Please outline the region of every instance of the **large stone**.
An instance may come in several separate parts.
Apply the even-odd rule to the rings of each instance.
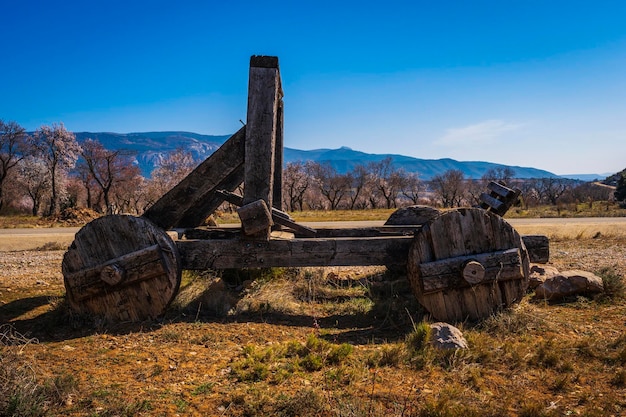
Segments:
[[[604,288],[602,278],[592,273],[579,270],[573,270],[562,272],[545,281],[535,289],[536,297],[552,301],[559,300],[569,296],[580,295],[590,295],[604,292]]]
[[[552,266],[536,264],[532,264],[531,266],[529,278],[529,289],[531,290],[536,288],[543,283],[548,280],[559,274],[558,269]]]
[[[468,349],[468,344],[461,331],[457,328],[449,324],[441,322],[430,324],[431,330],[431,342],[434,347],[440,349]]]

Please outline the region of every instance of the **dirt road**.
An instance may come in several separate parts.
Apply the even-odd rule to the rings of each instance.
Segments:
[[[626,217],[596,217],[592,218],[541,218],[507,219],[521,234],[542,234],[552,237],[586,237],[599,235],[612,236],[626,236]],[[0,229],[0,251],[10,251],[31,250],[43,247],[45,245],[56,245],[60,248],[67,246],[73,241],[75,234],[81,227],[69,227],[67,228],[34,228],[12,229]],[[303,222],[302,224],[315,228],[326,228],[330,227],[349,228],[382,226],[385,221],[350,221],[348,222]]]

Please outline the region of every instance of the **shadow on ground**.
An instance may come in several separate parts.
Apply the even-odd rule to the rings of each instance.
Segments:
[[[226,287],[222,292],[216,294],[214,286],[209,285],[202,291],[186,302],[184,307],[171,306],[161,318],[133,323],[108,323],[96,317],[73,313],[64,298],[40,296],[15,300],[0,307],[0,323],[8,323],[19,333],[30,339],[36,339],[40,342],[57,342],[99,334],[123,335],[136,332],[150,332],[171,324],[180,323],[218,323],[223,324],[249,322],[308,328],[315,330],[325,329],[329,331],[325,338],[336,343],[365,344],[380,343],[402,339],[413,329],[413,323],[421,321],[426,313],[411,294],[408,284],[399,286],[384,282],[377,284],[376,289],[370,288],[368,296],[373,303],[369,311],[362,313],[342,313],[320,316],[290,313],[262,304],[257,308],[243,312],[222,311],[218,308],[206,308],[206,298],[216,300],[217,305],[223,299],[228,299],[231,304],[236,305],[246,295],[245,291]]]

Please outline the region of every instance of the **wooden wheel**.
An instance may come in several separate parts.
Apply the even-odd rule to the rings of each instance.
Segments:
[[[99,315],[110,321],[137,321],[161,315],[175,296],[179,288],[182,270],[177,248],[172,239],[166,233],[144,218],[125,215],[114,215],[97,219],[84,226],[76,235],[74,241],[64,256],[62,268],[68,301],[72,309],[78,312]]]
[[[421,225],[431,220],[440,214],[440,211],[432,207],[420,205],[414,205],[412,206],[404,207],[397,210],[392,213],[384,225],[398,226],[396,225]]]
[[[393,212],[385,223],[385,226],[418,226],[428,222],[440,214],[440,211],[432,207],[420,205],[412,205],[414,206],[403,207]],[[407,271],[406,264],[394,265],[388,264],[386,266],[389,271],[396,275],[406,275]]]
[[[478,208],[468,208],[447,212],[426,223],[416,234],[408,256],[407,270],[412,289],[421,304],[438,320],[450,322],[466,320],[479,320],[487,317],[499,310],[521,300],[527,290],[529,273],[529,259],[527,251],[520,236],[511,225],[497,215]]]

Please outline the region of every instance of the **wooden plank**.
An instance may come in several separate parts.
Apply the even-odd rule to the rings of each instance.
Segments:
[[[210,206],[203,201],[213,198],[217,189],[224,188],[225,181],[232,185],[241,175],[241,168],[244,162],[246,127],[242,127],[239,131],[229,138],[224,144],[180,182],[150,207],[142,216],[145,217],[163,229],[168,229],[178,225],[185,218],[185,227],[192,227],[200,225],[198,219],[204,219],[221,204],[222,200],[213,199]]]
[[[284,154],[284,139],[283,135],[284,129],[284,103],[281,95],[277,105],[275,149],[274,158],[273,198],[272,207],[279,211],[283,211],[283,202],[282,181]]]
[[[549,248],[549,240],[547,236],[543,235],[525,235],[521,236],[525,246],[529,254],[530,262],[537,263],[545,263],[549,262],[550,253]]]
[[[336,266],[398,265],[406,263],[408,250],[413,240],[413,237],[385,237],[383,238],[359,238],[331,239],[307,238],[287,240],[249,241],[235,239],[219,240],[182,240],[176,241],[181,258],[183,269],[199,270],[216,269],[274,267]]]
[[[276,136],[279,129],[277,115],[282,93],[277,57],[264,57],[252,56],[250,62],[248,96],[247,127],[245,145],[244,199],[243,204],[245,205],[261,199],[265,201],[268,207],[273,207],[275,170]],[[259,232],[255,238],[265,240],[269,239],[270,227],[266,230]]]
[[[515,191],[499,183],[492,181],[488,183],[487,188],[494,193],[499,196],[503,198],[507,198],[515,193]]]
[[[266,58],[253,56],[250,63],[248,95],[247,126],[245,145],[245,176],[244,205],[260,199],[264,199],[269,207],[273,207],[273,188],[277,126],[277,111],[280,98],[282,94],[280,88],[280,78],[277,59]]]
[[[74,272],[66,274],[64,278],[68,280],[78,288],[83,288],[90,285],[95,282],[100,280],[100,274],[102,270],[108,266],[117,265],[125,271],[131,268],[135,265],[142,265],[151,262],[160,257],[160,250],[158,245],[152,245],[152,246],[117,257],[102,264],[93,266]]]
[[[288,228],[292,230],[300,237],[314,237],[318,235],[316,229],[310,228],[306,226],[301,225],[297,223],[287,216],[286,218],[280,214],[286,214],[279,211],[275,208],[272,208],[272,218],[275,223]]]
[[[501,201],[487,193],[483,193],[480,195],[480,199],[484,204],[483,208],[490,208],[494,210],[494,211],[498,211],[502,209],[502,208],[505,204]]]
[[[215,191],[222,189],[228,191],[232,191],[242,184],[244,177],[244,166],[241,164],[219,182],[201,199],[186,211],[182,215],[180,219],[174,227],[181,228],[190,228],[202,225],[205,221],[224,201],[223,197]]]
[[[299,237],[315,237],[317,234],[315,229],[298,224],[286,213],[274,207],[273,206],[271,212],[273,223],[285,226],[291,229],[299,235]],[[217,192],[227,201],[239,207],[243,206],[243,197],[236,194],[236,193],[221,190]]]
[[[521,269],[521,262],[519,250],[515,248],[508,250],[451,258],[420,264],[421,275],[424,294],[425,293],[444,290],[450,288],[461,288],[471,286],[463,278],[463,269],[466,262],[474,260],[479,262],[485,269],[484,277],[479,281],[482,283],[498,280],[524,279],[523,271]]]
[[[134,285],[142,281],[150,280],[160,276],[167,272],[163,264],[159,247],[157,245],[149,252],[147,252],[136,258],[119,264],[123,271],[123,281],[117,285],[109,285],[100,279],[100,273],[104,267],[96,272],[81,274],[75,277],[75,300],[79,302],[108,293],[122,290],[126,287]]]

